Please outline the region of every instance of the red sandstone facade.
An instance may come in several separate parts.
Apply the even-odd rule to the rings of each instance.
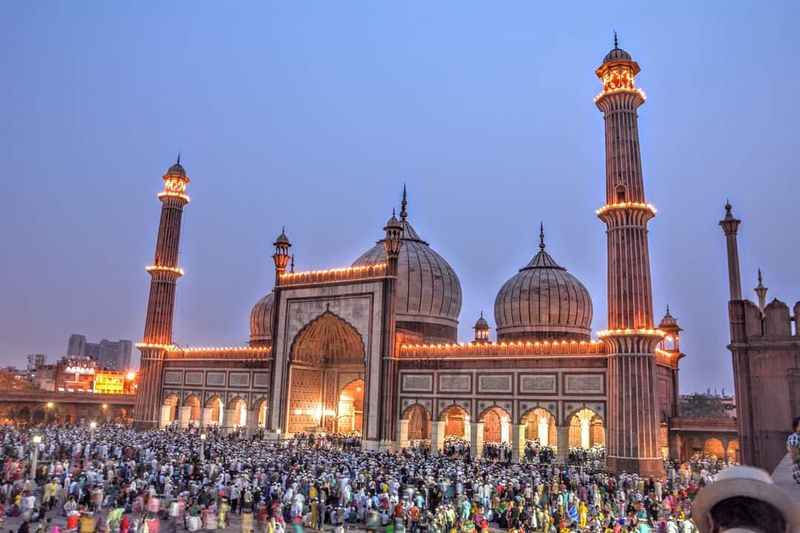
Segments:
[[[785,443],[791,428],[792,417],[800,416],[800,324],[800,301],[794,305],[793,316],[787,304],[776,299],[766,305],[767,288],[763,286],[760,270],[758,276],[758,286],[754,289],[759,301],[758,305],[742,297],[737,235],[741,221],[734,217],[730,203],[725,205],[725,215],[719,223],[726,239],[730,294],[728,305],[731,341],[728,347],[732,354],[736,398],[738,429],[740,439],[742,463],[758,466],[772,472],[786,453]]]
[[[141,427],[175,423],[247,428],[274,439],[302,431],[358,431],[369,449],[401,448],[416,440],[429,440],[436,453],[446,437],[455,435],[472,441],[472,453],[480,457],[484,442],[496,439],[511,443],[514,457],[519,458],[527,440],[537,439],[555,447],[563,458],[569,447],[607,444],[611,468],[658,475],[666,451],[669,420],[677,415],[679,344],[680,328],[669,312],[658,328],[654,325],[646,224],[656,213],[645,197],[638,138],[637,109],[645,100],[634,79],[640,67],[616,45],[596,71],[604,86],[595,100],[606,121],[606,204],[596,213],[606,226],[608,243],[608,328],[591,340],[592,303],[587,290],[546,252],[542,229],[538,254],[503,286],[494,305],[500,343],[488,342],[488,322],[481,316],[473,344],[458,344],[455,335],[462,291],[454,269],[411,227],[405,190],[399,219],[392,216],[383,229],[383,238],[348,268],[314,272],[294,272],[290,241],[283,231],[274,244],[275,287],[252,308],[250,346],[221,348],[177,348],[172,337],[175,284],[182,271],[177,267],[180,224],[188,176],[178,163],[166,173],[159,232],[143,341],[141,381],[134,417]]]

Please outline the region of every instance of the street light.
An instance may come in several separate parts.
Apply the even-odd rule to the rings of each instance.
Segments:
[[[39,444],[42,442],[42,435],[34,435],[32,439],[33,444],[34,444],[32,452],[31,469],[31,477],[35,484],[38,459]]]
[[[201,446],[201,455],[200,453],[203,463],[205,460],[205,442],[207,438],[207,437],[206,433],[202,433],[200,434]]]
[[[49,409],[53,409],[54,407],[54,402],[50,401],[49,400],[46,404],[46,407]]]

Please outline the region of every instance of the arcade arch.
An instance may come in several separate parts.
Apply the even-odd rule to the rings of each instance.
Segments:
[[[225,420],[225,425],[232,428],[245,427],[247,424],[247,402],[239,397],[230,400],[228,406],[228,410],[226,414],[230,420]]]
[[[406,407],[400,419],[408,421],[407,441],[425,441],[431,439],[431,417],[429,411],[420,404],[416,403]]]
[[[548,410],[541,407],[537,407],[524,414],[522,418],[522,424],[526,425],[525,434],[526,440],[537,442],[542,446],[548,446],[555,447],[557,444],[557,423],[554,414]]]
[[[467,429],[469,422],[469,413],[461,406],[454,404],[443,410],[439,418],[441,422],[444,422],[444,438],[453,438],[468,439]]]
[[[602,419],[594,410],[587,408],[583,408],[569,416],[569,447],[589,449],[595,446],[605,446],[605,427]]]
[[[210,410],[209,412],[207,421],[208,425],[212,425],[221,426],[223,422],[224,406],[222,399],[218,395],[214,395],[206,401],[205,408]]]
[[[497,406],[494,406],[487,409],[478,417],[478,421],[484,423],[483,434],[483,439],[484,443],[511,443],[511,415],[504,409]]]

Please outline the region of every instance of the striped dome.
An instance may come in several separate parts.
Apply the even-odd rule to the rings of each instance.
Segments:
[[[250,344],[253,345],[265,344],[271,342],[272,336],[272,329],[274,293],[270,292],[259,300],[252,309],[250,317]]]
[[[592,313],[592,303],[588,291],[580,281],[556,263],[546,251],[542,237],[539,253],[523,268],[503,285],[495,300],[495,318],[498,341],[575,340],[590,340]]]
[[[398,329],[405,329],[420,334],[425,342],[455,342],[457,338],[458,317],[461,309],[462,297],[460,282],[451,266],[419,236],[407,220],[407,215],[403,208],[400,222],[403,228],[401,237],[402,243],[399,253],[396,308]],[[363,266],[387,261],[382,239],[357,259],[352,266]]]

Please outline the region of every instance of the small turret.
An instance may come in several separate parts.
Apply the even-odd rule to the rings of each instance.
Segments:
[[[490,327],[483,314],[482,310],[480,316],[476,322],[473,328],[475,333],[473,343],[488,343],[489,339]]]
[[[666,313],[659,324],[659,329],[665,332],[666,335],[660,346],[662,350],[670,352],[680,353],[680,332],[683,331],[678,324],[677,319],[671,315],[669,306],[666,307]]]
[[[762,313],[763,313],[766,306],[766,303],[768,288],[763,285],[762,271],[758,268],[758,285],[754,289],[758,299],[758,306]]]

